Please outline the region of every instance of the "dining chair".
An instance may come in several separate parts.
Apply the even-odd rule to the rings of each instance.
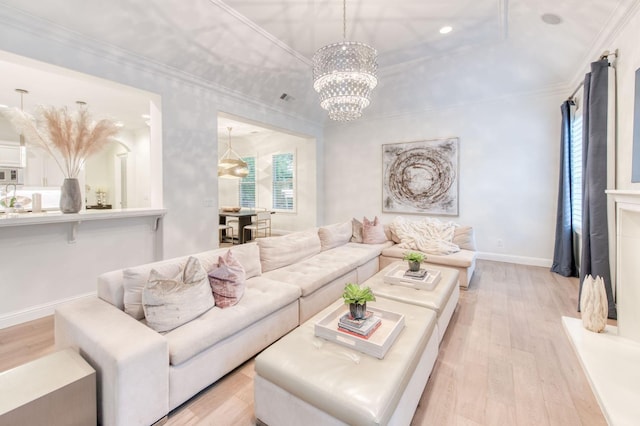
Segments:
[[[234,233],[234,228],[232,225],[228,224],[220,224],[219,227],[219,242],[221,243],[226,242],[230,237],[232,244],[235,244]],[[223,239],[223,230],[225,233],[225,239]]]
[[[264,231],[264,237],[271,236],[271,211],[259,211],[256,215],[256,220],[250,225],[244,226],[245,240],[246,238],[246,232],[249,231],[252,239],[254,238],[254,232],[255,234],[255,238],[260,238],[260,231]]]

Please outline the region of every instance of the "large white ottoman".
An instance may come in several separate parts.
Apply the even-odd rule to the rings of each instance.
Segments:
[[[390,271],[398,265],[407,265],[407,262],[401,261],[396,261],[381,270],[362,284],[370,287],[376,297],[382,297],[406,303],[428,308],[436,311],[438,320],[438,329],[439,343],[443,338],[451,318],[456,308],[460,293],[458,282],[459,276],[459,271],[453,268],[449,268],[431,265],[422,265],[430,269],[440,271],[441,277],[438,283],[433,290],[420,290],[399,285],[389,284],[384,282],[384,277],[386,273]]]
[[[418,306],[381,298],[370,306],[403,314],[405,318],[405,326],[383,359],[378,359],[355,350],[314,336],[314,323],[343,303],[339,300],[263,351],[255,360],[255,414],[259,422],[272,426],[291,425],[319,426],[334,425],[409,425],[438,355],[438,341],[435,311]]]

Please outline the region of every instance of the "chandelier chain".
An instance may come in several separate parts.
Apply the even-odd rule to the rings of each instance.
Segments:
[[[346,0],[343,0],[343,41],[346,41]]]

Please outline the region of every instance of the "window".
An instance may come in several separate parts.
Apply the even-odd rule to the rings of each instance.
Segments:
[[[248,164],[249,174],[245,177],[240,179],[239,190],[239,207],[250,207],[252,208],[256,206],[256,180],[255,165],[256,161],[255,157],[245,157],[241,159]]]
[[[295,171],[294,157],[293,153],[285,153],[283,154],[274,154],[272,157],[272,206],[273,210],[287,211],[291,212],[295,211],[295,176],[294,169]]]
[[[574,113],[571,125],[571,152],[570,156],[571,194],[571,206],[572,228],[580,234],[582,225],[582,153],[583,131],[582,125],[583,119],[581,113]]]

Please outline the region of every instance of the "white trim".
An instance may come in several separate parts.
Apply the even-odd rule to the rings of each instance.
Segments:
[[[523,256],[516,256],[497,253],[479,252],[477,254],[477,259],[486,260],[509,263],[543,267],[552,267],[552,260],[550,259],[529,257]]]
[[[43,304],[37,305],[18,311],[16,311],[0,316],[0,329],[2,329],[37,319],[54,314],[56,308],[64,304],[78,300],[97,296],[97,292],[90,292],[92,293],[83,294],[64,299],[61,299]]]

